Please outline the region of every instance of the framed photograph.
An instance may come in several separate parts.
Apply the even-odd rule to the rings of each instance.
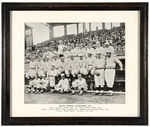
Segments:
[[[2,124],[5,125],[148,125],[148,3],[2,3]]]

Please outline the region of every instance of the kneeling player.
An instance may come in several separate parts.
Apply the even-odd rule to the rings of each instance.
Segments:
[[[78,79],[73,82],[72,83],[72,94],[71,92],[72,95],[75,94],[75,89],[79,90],[79,95],[82,95],[84,91],[87,91],[87,84],[85,79],[81,77],[83,76],[80,74],[78,74]]]
[[[61,79],[58,83],[55,88],[57,90],[55,91],[59,91],[62,95],[64,92],[69,92],[70,88],[69,85],[69,81],[66,77],[65,79],[65,75],[63,72],[61,75]]]

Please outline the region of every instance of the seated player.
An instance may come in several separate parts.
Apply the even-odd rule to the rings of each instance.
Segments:
[[[33,78],[33,80],[29,82],[28,91],[28,93],[38,93],[39,92],[40,84],[41,80],[40,82],[40,77],[39,79],[37,75],[36,75],[34,80]]]
[[[84,91],[87,91],[87,85],[86,81],[82,76],[81,74],[78,74],[78,79],[73,82],[72,83],[72,94],[71,92],[72,95],[76,93],[75,92],[76,89],[79,90],[79,95],[82,95]]]
[[[49,81],[47,77],[45,76],[47,75],[43,75],[42,79],[41,80],[41,92],[42,92],[46,91],[49,84]]]
[[[69,81],[66,77],[65,79],[65,75],[63,72],[61,75],[61,79],[58,83],[55,88],[55,90],[60,92],[62,94],[65,92],[69,92],[70,91],[69,82]]]

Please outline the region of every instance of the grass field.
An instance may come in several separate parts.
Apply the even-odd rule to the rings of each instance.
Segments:
[[[79,94],[77,93],[74,95],[66,94],[50,93],[44,93],[40,94],[25,94],[25,102],[23,103],[28,104],[124,104],[125,102],[125,93],[114,93],[114,95],[113,96],[109,96],[103,95],[104,96],[95,95],[95,93],[85,93],[81,96],[77,95]]]

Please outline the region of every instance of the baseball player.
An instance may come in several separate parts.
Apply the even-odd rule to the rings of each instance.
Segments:
[[[91,89],[92,91],[93,87],[93,81],[92,83],[94,76],[94,71],[93,66],[95,58],[91,55],[93,54],[92,50],[89,50],[88,52],[88,56],[86,60],[86,67],[88,71],[88,74],[86,80],[87,78],[88,88],[89,89]]]
[[[70,60],[68,62],[68,67],[73,77],[77,77],[76,76],[79,71],[77,67],[77,61],[73,58],[75,57],[72,53],[70,56]]]
[[[77,79],[73,82],[72,83],[72,94],[71,92],[72,95],[75,94],[75,89],[79,90],[79,95],[82,95],[84,91],[87,91],[87,85],[86,81],[82,76],[81,74],[78,74],[78,79]]]
[[[30,62],[29,65],[29,70],[26,74],[26,78],[28,79],[32,78],[31,79],[35,78],[37,69],[37,62],[35,61],[35,57],[32,57]]]
[[[115,55],[115,50],[113,46],[112,47],[108,41],[105,43],[105,52],[110,51],[111,51],[111,54],[112,56]]]
[[[102,95],[103,94],[104,86],[104,74],[105,60],[102,56],[102,53],[101,52],[97,52],[95,61],[94,62],[94,76],[95,86],[96,94]],[[100,94],[99,92],[100,90]]]
[[[42,78],[45,73],[45,69],[44,71],[45,67],[45,64],[41,57],[39,55],[37,65],[37,72],[38,76]]]
[[[41,93],[45,91],[45,89],[46,91],[49,84],[49,81],[47,77],[45,76],[47,75],[43,75],[42,79],[41,80]]]
[[[69,81],[66,77],[65,79],[65,75],[63,72],[61,75],[61,79],[58,83],[55,88],[55,90],[60,92],[62,94],[65,92],[69,92],[70,88],[69,85]]]
[[[85,61],[84,55],[85,54],[81,53],[79,55],[79,60],[77,61],[77,65],[79,72],[80,73],[84,75],[87,75],[88,74],[88,70],[86,68],[86,59]]]
[[[115,76],[115,74],[116,70],[115,72],[116,63],[119,64],[121,72],[123,70],[123,66],[120,60],[116,57],[112,55],[112,52],[114,51],[108,50],[107,49],[106,56],[107,54],[106,59],[106,63],[105,68],[106,66],[105,73],[105,79],[107,86],[109,90],[109,93],[106,95],[113,95],[113,88]]]
[[[28,84],[31,86],[31,90],[30,93],[39,93],[40,91],[41,83],[40,85],[41,82],[40,77],[39,79],[37,75],[36,75],[34,80],[33,80]]]
[[[55,66],[56,65],[52,64],[50,69],[48,70],[47,75],[48,80],[49,78],[49,83],[51,92],[53,92],[56,84],[55,78],[57,74],[57,72],[55,70]]]
[[[101,53],[101,57],[105,57],[106,53],[105,49],[101,46],[99,42],[97,43],[96,44],[95,53],[101,52],[99,53]]]
[[[58,49],[58,53],[60,57],[63,57],[64,50],[64,46],[62,40],[59,41]]]

